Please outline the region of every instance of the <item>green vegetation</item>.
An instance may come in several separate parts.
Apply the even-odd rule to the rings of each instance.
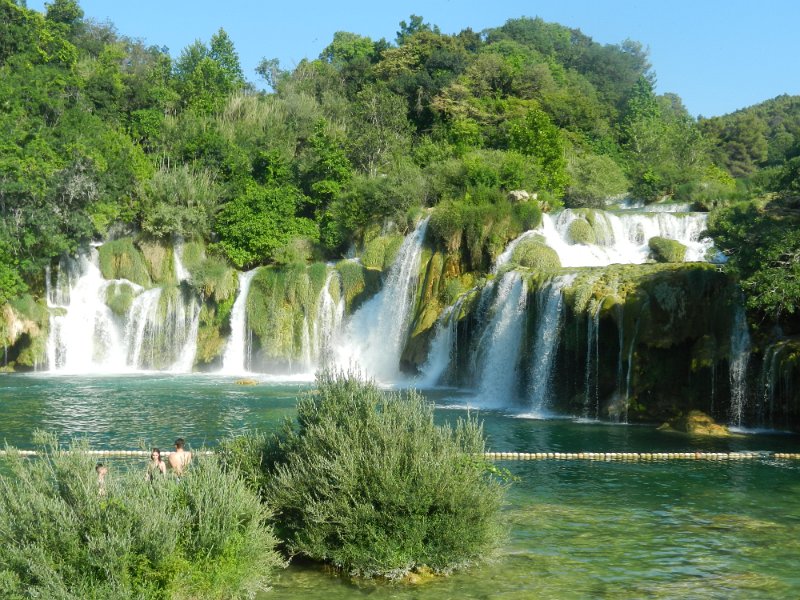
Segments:
[[[561,268],[560,260],[556,251],[549,247],[542,241],[536,237],[523,239],[516,248],[512,257],[512,262],[522,267],[528,268],[539,271],[555,271]]]
[[[397,578],[424,567],[443,574],[485,559],[500,540],[502,529],[499,519],[505,487],[482,457],[484,446],[482,427],[471,417],[452,427],[433,424],[433,407],[416,392],[387,394],[352,374],[322,374],[318,379],[317,391],[300,398],[296,422],[287,423],[282,433],[229,444],[223,456],[245,474],[247,480],[261,488],[266,503],[276,511],[277,528],[289,552],[329,563],[351,575]]]
[[[577,218],[571,222],[568,227],[568,235],[572,243],[583,244],[595,244],[597,240],[594,229],[589,223],[588,221],[581,218]]]
[[[654,237],[649,239],[649,247],[653,256],[657,262],[675,263],[679,263],[684,261],[686,250],[686,246],[677,241],[661,237]]]
[[[138,471],[127,472],[112,465],[101,487],[95,469],[95,461],[83,444],[73,443],[66,453],[51,436],[40,436],[40,458],[27,460],[10,449],[7,459],[8,475],[0,477],[0,594],[5,598],[41,597],[54,598],[132,598],[153,599],[192,598],[245,598],[268,587],[275,571],[284,564],[274,549],[277,541],[268,522],[270,515],[256,495],[234,473],[223,470],[215,458],[200,457],[179,483],[171,478],[147,483]]]

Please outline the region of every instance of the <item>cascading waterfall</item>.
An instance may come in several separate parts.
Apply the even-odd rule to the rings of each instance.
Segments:
[[[462,295],[452,306],[446,308],[438,319],[434,336],[429,349],[427,361],[421,370],[421,375],[416,383],[421,387],[430,387],[440,384],[451,365],[457,351],[457,331],[459,315],[466,295]]]
[[[188,270],[184,267],[182,259],[183,255],[183,242],[181,239],[177,239],[173,247],[173,257],[175,274],[179,283],[183,281],[188,281],[190,276]]]
[[[125,337],[132,343],[126,344],[128,352],[127,357],[127,363],[137,368],[153,364],[155,360],[155,343],[159,335],[162,323],[159,317],[158,310],[162,291],[161,288],[153,288],[142,293],[134,299],[129,312],[128,326]],[[142,356],[144,348],[148,349],[147,356]]]
[[[576,276],[572,274],[552,278],[536,292],[536,337],[531,364],[531,378],[529,388],[530,405],[533,411],[540,414],[549,408],[552,397],[552,383],[553,369],[558,348],[563,321],[563,290],[574,282]]]
[[[747,369],[750,353],[750,337],[744,307],[740,301],[734,311],[731,329],[729,365],[729,372],[731,392],[730,421],[731,425],[741,426],[743,414],[747,397]]]
[[[248,335],[246,319],[247,305],[247,298],[252,278],[257,272],[258,268],[239,274],[239,290],[231,311],[231,318],[230,322],[231,332],[223,357],[222,373],[229,374],[237,374],[246,373],[248,369]]]
[[[314,358],[316,362],[316,366],[325,368],[333,364],[335,356],[335,339],[339,335],[345,312],[345,303],[341,289],[341,281],[338,272],[334,269],[330,269],[317,301],[317,313],[313,328],[313,334]],[[331,285],[337,285],[339,302],[334,301],[331,291]]]
[[[508,271],[496,286],[496,294],[489,312],[491,318],[478,344],[477,354],[479,358],[479,395],[487,405],[506,405],[517,397],[517,388],[520,351],[525,322],[525,312],[527,300],[527,284],[517,271]]]
[[[47,342],[48,370],[75,373],[106,372],[118,372],[126,369],[126,357],[117,321],[112,311],[105,303],[106,290],[112,282],[104,280],[97,264],[97,250],[92,248],[89,254],[82,254],[76,259],[65,257],[61,258],[55,287],[47,290],[48,306],[50,310],[50,332]],[[141,291],[141,287],[121,279],[136,291]]]
[[[599,318],[604,298],[594,301],[593,309],[587,316],[587,337],[586,342],[587,346],[585,376],[585,390],[584,397],[583,418],[599,418]]]
[[[388,274],[383,288],[354,313],[347,324],[339,350],[338,364],[345,368],[358,364],[368,375],[382,382],[396,381],[400,377],[399,360],[404,346],[415,295],[423,244],[428,223],[428,217],[422,221],[414,232],[406,237]]]
[[[153,288],[146,290],[141,286],[125,279],[105,280],[99,270],[97,249],[93,248],[77,257],[61,257],[54,284],[51,270],[46,271],[46,293],[50,317],[50,330],[46,348],[48,367],[51,371],[75,373],[110,373],[144,369],[169,369],[175,372],[190,371],[194,361],[199,307],[194,297],[189,300],[188,310],[181,291],[177,288]],[[124,313],[114,314],[107,302],[119,295],[121,288],[131,295],[130,305]]]
[[[642,264],[650,257],[649,240],[655,236],[676,240],[687,247],[685,261],[703,261],[712,245],[711,239],[701,237],[707,226],[707,215],[703,213],[688,213],[677,216],[671,213],[636,213],[619,215],[605,211],[594,211],[594,231],[598,242],[594,244],[574,243],[569,234],[570,224],[581,217],[581,213],[567,209],[554,216],[545,213],[541,226],[535,231],[544,237],[546,244],[558,253],[562,267],[572,267],[607,266],[611,264]]]

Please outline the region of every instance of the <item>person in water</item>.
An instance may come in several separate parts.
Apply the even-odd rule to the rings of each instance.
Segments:
[[[183,438],[178,438],[175,442],[175,451],[171,452],[168,458],[169,464],[173,472],[179,477],[183,474],[183,470],[188,466],[192,459],[192,454],[184,449],[185,442]]]
[[[166,465],[161,456],[161,452],[159,448],[153,448],[151,452],[151,460],[148,464],[146,476],[147,481],[152,481],[157,474],[166,475]]]

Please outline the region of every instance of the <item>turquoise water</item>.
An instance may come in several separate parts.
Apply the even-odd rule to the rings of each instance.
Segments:
[[[681,461],[637,463],[570,461],[503,462],[519,479],[511,488],[506,513],[510,524],[507,542],[492,561],[469,572],[417,585],[357,583],[325,573],[315,566],[295,564],[284,572],[274,590],[262,598],[338,599],[367,597],[377,599],[504,598],[800,598],[800,462],[761,460],[742,462]],[[30,433],[35,427],[57,432],[63,441],[75,436],[87,437],[94,447],[130,449],[158,445],[168,448],[176,436],[186,437],[194,447],[211,446],[222,436],[254,428],[271,429],[292,412],[296,395],[309,387],[305,383],[262,383],[254,387],[235,386],[232,379],[211,376],[61,377],[0,375],[0,438],[21,448],[31,448]],[[532,420],[493,411],[482,411],[490,447],[495,450],[556,451],[779,450],[800,452],[800,439],[791,435],[744,435],[722,440],[706,440],[656,431],[653,427],[582,423],[564,419]],[[443,391],[428,394],[439,406],[436,418],[449,421],[463,415],[468,398]]]

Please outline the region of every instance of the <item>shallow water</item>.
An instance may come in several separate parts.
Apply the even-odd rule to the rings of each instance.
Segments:
[[[494,598],[800,598],[800,463],[762,459],[744,462],[673,461],[638,463],[571,461],[503,462],[519,479],[511,487],[506,513],[510,524],[508,541],[492,561],[469,572],[415,586],[350,581],[324,573],[316,567],[295,565],[284,572],[273,591],[261,597],[335,600],[349,598],[399,599]],[[253,428],[271,429],[292,413],[296,395],[309,387],[307,383],[263,382],[255,386],[234,386],[233,379],[216,376],[167,376],[71,377],[0,375],[0,438],[21,448],[31,448],[31,433],[36,427],[56,432],[62,440],[84,436],[97,448],[136,449],[156,445],[169,448],[175,437],[184,436],[195,448],[214,445],[220,437]],[[492,450],[543,451],[800,450],[799,437],[785,434],[742,435],[722,440],[710,440],[656,431],[653,427],[620,425],[559,419],[536,420],[496,411],[479,411]],[[453,392],[438,391],[427,394],[438,404],[437,419],[450,422],[464,415],[471,398]]]

